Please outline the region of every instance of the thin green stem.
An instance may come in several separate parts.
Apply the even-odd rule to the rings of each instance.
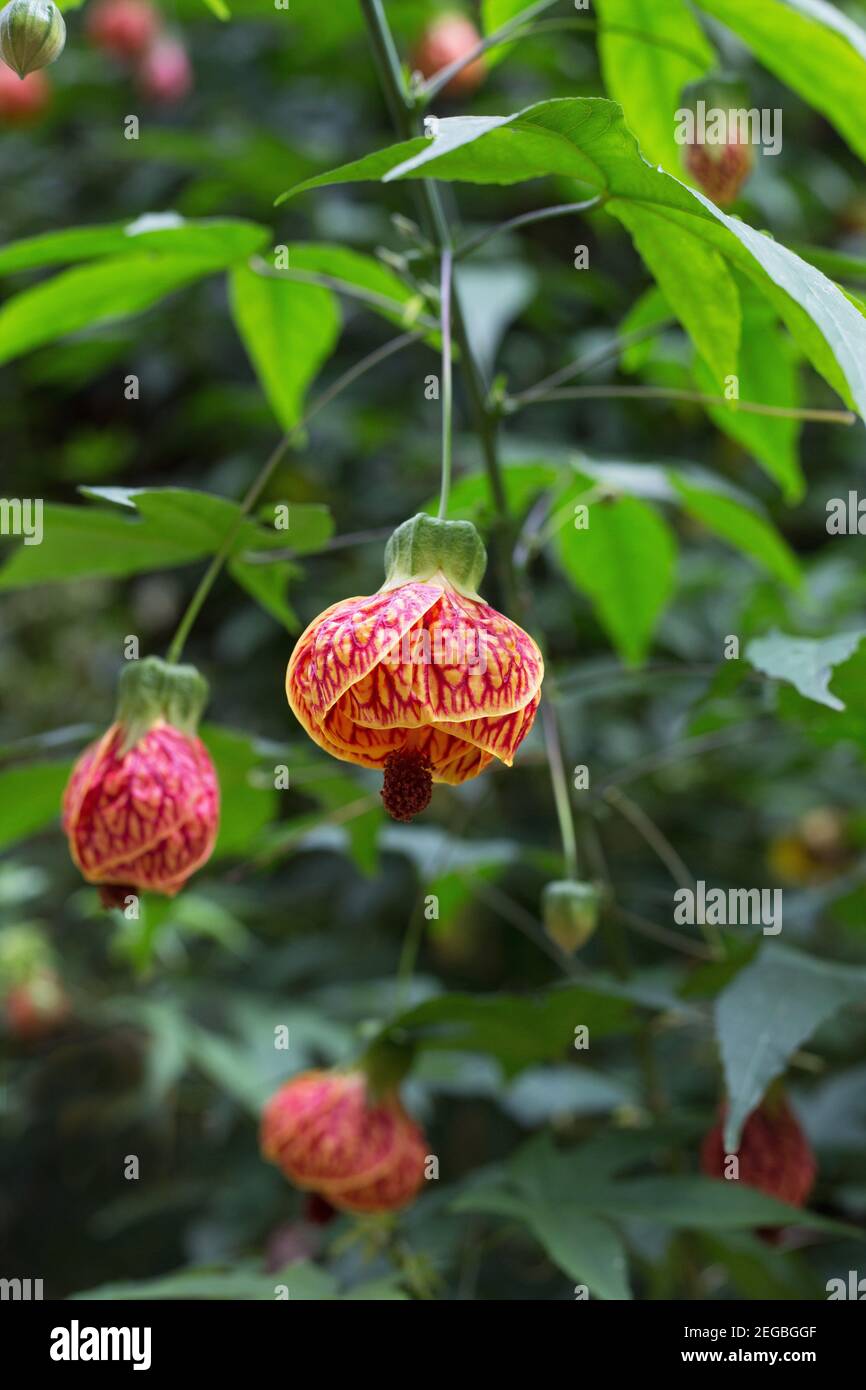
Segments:
[[[503,44],[515,36],[538,15],[553,6],[558,0],[537,0],[534,4],[476,43],[459,58],[436,72],[428,79],[418,84],[414,92],[419,105],[425,105],[440,91],[450,83],[455,76],[493,47]]]
[[[438,516],[443,519],[447,513],[452,471],[452,354],[451,311],[452,275],[452,251],[447,245],[442,251],[440,289],[442,352],[442,427],[441,486]]]
[[[497,449],[498,411],[493,408],[472,348],[457,292],[453,293],[452,306],[454,334],[460,349],[460,359],[475,424],[482,446],[487,474],[497,518],[501,542],[499,556],[501,581],[506,602],[513,608],[517,606],[517,589],[512,562],[511,522],[503,476]],[[412,98],[407,94],[398,58],[381,0],[360,0],[387,101],[399,135],[405,139],[414,135]],[[546,731],[552,714],[554,721],[548,744],[551,779],[565,858],[570,874],[577,874],[577,845],[555,717],[544,701],[541,707]],[[442,253],[453,244],[438,189],[431,180],[421,182],[423,214],[428,235]],[[537,13],[546,6],[547,0],[530,12]]]
[[[576,880],[578,876],[578,862],[577,841],[555,708],[552,700],[548,699],[541,704],[541,716],[553,792],[567,877]]]
[[[626,349],[659,334],[675,323],[674,319],[670,318],[654,324],[650,324],[626,334],[618,336],[609,343],[576,359],[526,390],[510,398],[507,409],[511,413],[550,391],[564,382],[604,364],[608,361],[619,356]]]
[[[403,302],[353,284],[338,277],[304,270],[280,269],[270,266],[260,257],[253,257],[249,264],[259,274],[266,278],[281,279],[323,287],[399,317],[405,321],[412,302]],[[411,321],[434,331],[438,326],[432,317],[418,313],[413,315]]]
[[[607,399],[625,399],[692,402],[697,404],[722,406],[737,411],[768,417],[838,424],[849,426],[856,424],[857,416],[852,412],[828,409],[804,407],[785,407],[712,395],[693,390],[650,386],[634,386],[602,385],[559,389],[541,393],[534,391],[530,397],[524,396],[521,400],[522,406],[560,401]]]
[[[454,254],[455,261],[462,260],[492,239],[497,236],[531,224],[567,215],[589,211],[604,204],[605,195],[601,194],[581,202],[553,206],[524,213],[486,230],[468,239],[459,246]]]
[[[266,461],[242,500],[237,515],[199,583],[179,623],[167,652],[167,659],[171,664],[179,661],[192,628],[212,588],[232,550],[245,520],[261,496],[275,471],[314,416],[353,382],[379,363],[417,339],[419,334],[414,331],[399,336],[373,351],[347,370],[328,388],[317,397],[301,421],[281,439]]]

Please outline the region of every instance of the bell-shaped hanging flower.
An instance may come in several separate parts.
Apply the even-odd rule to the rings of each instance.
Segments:
[[[423,1133],[405,1112],[394,1086],[374,1095],[368,1075],[362,1070],[344,1072],[316,1070],[298,1075],[281,1087],[265,1106],[261,1126],[261,1147],[264,1158],[274,1163],[295,1186],[317,1194],[335,1208],[360,1214],[400,1209],[415,1199],[424,1179],[427,1146]]]
[[[103,736],[87,748],[76,763],[63,798],[63,823],[73,859],[88,882],[101,885],[104,906],[122,905],[126,894],[147,890],[174,897],[186,880],[210,858],[216,838],[219,818],[219,788],[213,762],[195,731],[209,691],[205,679],[191,666],[171,665],[153,656],[127,665],[121,675],[115,721]]]
[[[300,637],[289,663],[286,682],[289,705],[311,738],[334,757],[384,772],[383,798],[386,809],[395,820],[409,821],[429,804],[432,782],[459,784],[480,774],[495,757],[508,766],[532,725],[540,697],[544,663],[537,645],[525,631],[484,602],[476,591],[486,567],[486,551],[475,527],[466,521],[442,521],[420,513],[396,529],[385,550],[386,582],[375,595],[342,600],[318,616]]]
[[[60,55],[65,45],[66,29],[62,14],[52,0],[11,0],[0,12],[0,57],[21,78],[54,62]]]
[[[809,1141],[780,1086],[775,1084],[757,1108],[750,1113],[743,1127],[737,1156],[737,1178],[744,1184],[790,1205],[802,1208],[807,1202],[817,1176],[817,1162]],[[700,1152],[700,1168],[707,1177],[730,1178],[729,1159],[724,1146],[723,1130],[727,1106],[720,1106],[719,1120],[703,1139]],[[761,1228],[758,1233],[771,1243],[776,1243],[779,1233],[775,1228]]]

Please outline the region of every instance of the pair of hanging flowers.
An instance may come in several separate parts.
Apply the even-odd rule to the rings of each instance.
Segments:
[[[384,808],[397,820],[409,821],[429,804],[433,782],[460,784],[480,774],[495,759],[509,766],[532,725],[540,697],[543,663],[537,644],[519,626],[483,602],[477,591],[487,561],[483,544],[473,525],[418,515],[397,528],[386,549],[386,581],[377,594],[338,602],[317,617],[300,637],[289,663],[285,685],[290,706],[309,737],[334,757],[382,772]],[[150,658],[127,665],[121,676],[117,713],[110,729],[79,758],[64,795],[63,820],[73,859],[87,881],[99,885],[106,905],[121,905],[127,895],[147,890],[173,896],[213,852],[219,820],[219,790],[214,765],[196,730],[207,698],[207,684],[194,668]]]

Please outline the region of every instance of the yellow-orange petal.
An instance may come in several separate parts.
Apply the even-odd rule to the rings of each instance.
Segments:
[[[448,734],[475,746],[511,767],[515,753],[532,726],[540,700],[540,693],[536,693],[525,707],[508,715],[482,718],[452,723],[438,722],[436,727]]]
[[[437,600],[443,590],[438,585],[412,583],[384,593],[352,598],[331,606],[308,626],[295,647],[287,669],[286,687],[289,704],[305,728],[321,723],[328,711],[349,688],[368,674]]]
[[[365,676],[346,690],[340,705],[355,724],[379,728],[419,728],[432,722],[449,722],[509,714],[527,704],[539,689],[543,675],[543,663],[539,649],[527,633],[488,605],[464,598],[451,590],[445,590],[438,599]]]

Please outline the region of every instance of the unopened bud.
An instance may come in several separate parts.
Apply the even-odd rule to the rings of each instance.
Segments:
[[[22,78],[55,61],[64,49],[66,38],[66,26],[62,15],[52,0],[11,0],[0,13],[0,58]]]
[[[569,954],[579,950],[592,936],[598,921],[600,897],[598,889],[590,883],[566,880],[547,883],[542,896],[542,912],[545,931],[549,939]]]

